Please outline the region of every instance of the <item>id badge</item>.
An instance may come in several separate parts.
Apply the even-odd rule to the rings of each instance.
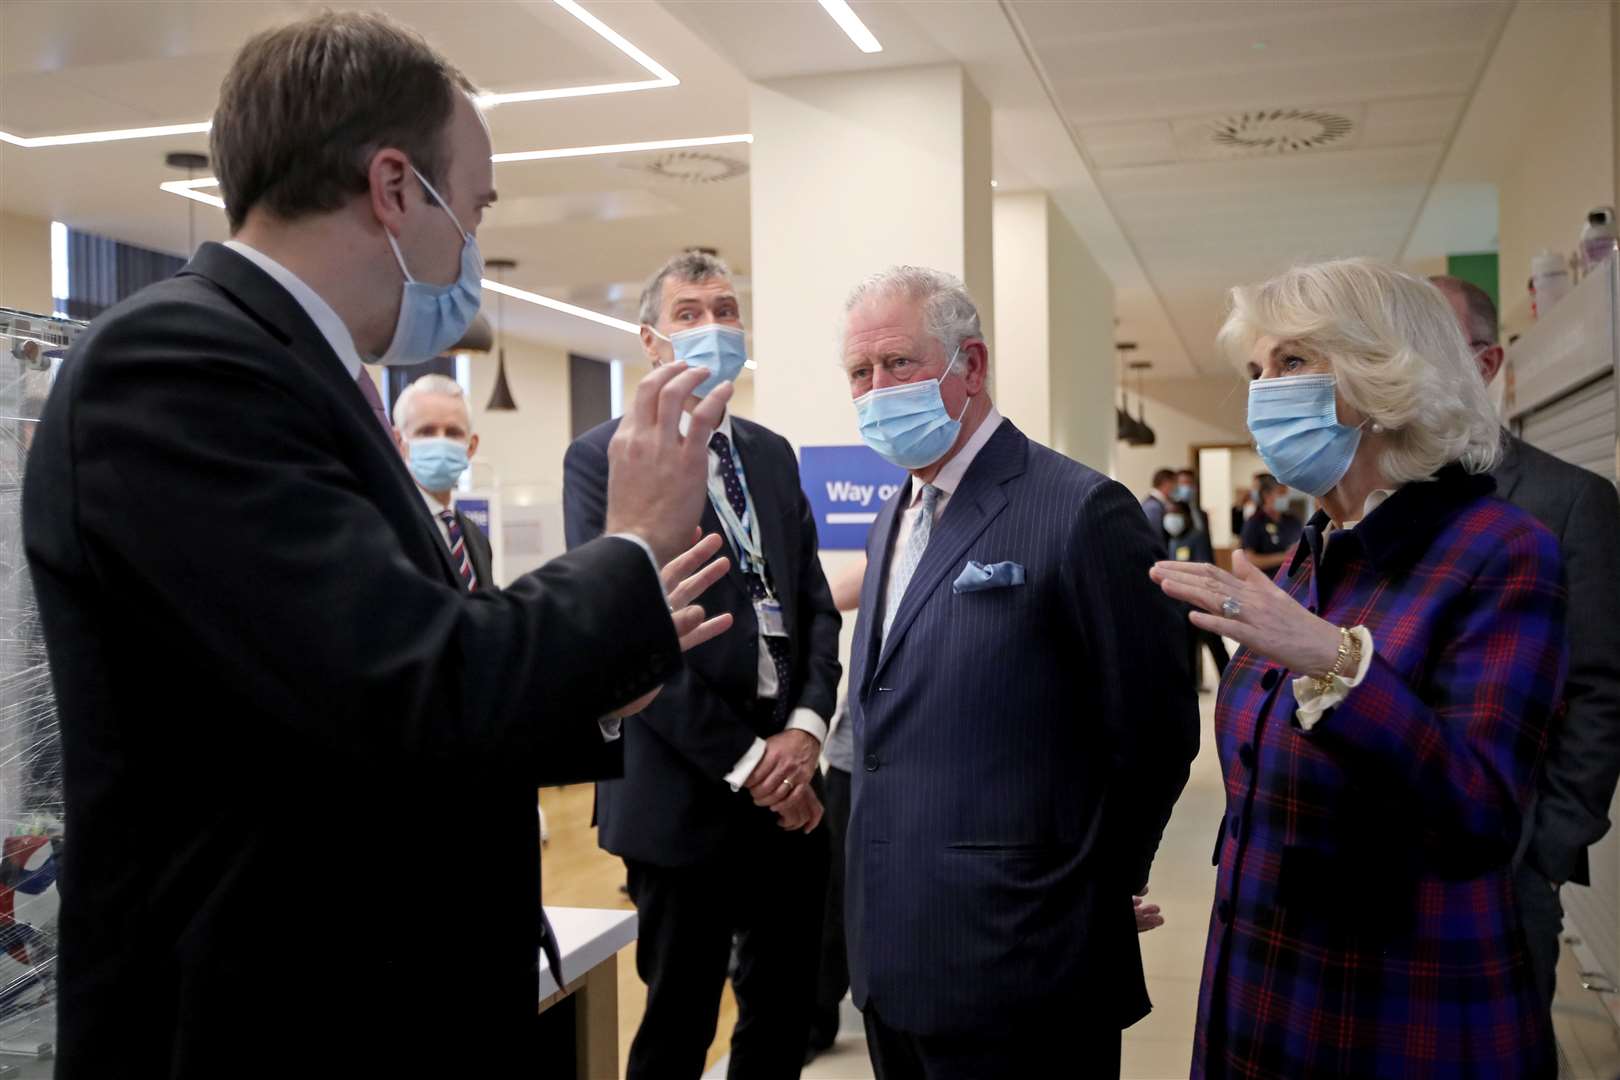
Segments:
[[[781,603],[773,598],[754,602],[760,633],[768,637],[786,638],[788,635]]]

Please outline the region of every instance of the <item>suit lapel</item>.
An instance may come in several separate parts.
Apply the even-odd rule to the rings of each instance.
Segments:
[[[775,481],[778,474],[764,459],[766,450],[753,427],[735,418],[732,424],[734,452],[741,463],[747,489],[760,522],[763,550],[777,597],[783,604],[790,626],[792,622],[788,596],[794,595],[793,582],[787,580],[791,570],[786,557],[785,538],[780,527],[784,510]]]
[[[1515,438],[1504,432],[1503,439],[1503,456],[1493,474],[1498,484],[1497,496],[1510,501],[1514,491],[1522,480],[1522,458]]]
[[[874,627],[882,627],[879,602],[885,583],[888,556],[900,507],[910,503],[911,480],[909,476],[898,493],[881,508],[874,524],[868,547],[868,567],[862,582],[856,638],[852,643],[852,683],[864,698],[870,677],[875,674],[877,657],[874,645]]]
[[[427,512],[418,488],[394,445],[340,359],[302,306],[277,282],[248,259],[218,243],[204,243],[181,273],[193,273],[213,281],[309,366],[315,376],[326,383],[373,449],[385,458],[398,504],[395,508],[406,515],[421,540],[430,540],[448,584],[459,586],[462,580],[436,523]],[[387,491],[368,492],[375,499],[385,499]]]
[[[935,526],[924,554],[906,590],[873,674],[881,672],[932,593],[952,569],[957,567],[968,548],[1008,503],[1002,484],[1023,472],[1028,439],[1005,419],[970,467]]]

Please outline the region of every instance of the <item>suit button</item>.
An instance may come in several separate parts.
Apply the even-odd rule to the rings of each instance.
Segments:
[[[1280,673],[1278,669],[1272,668],[1267,671],[1262,678],[1261,683],[1262,688],[1268,692],[1275,688],[1280,679]]]
[[[880,763],[876,754],[867,754],[865,760],[865,769],[869,772],[874,772],[878,771]]]
[[[1224,925],[1229,925],[1232,918],[1232,908],[1230,902],[1226,900],[1221,900],[1216,911],[1220,922]]]
[[[1255,762],[1255,751],[1252,743],[1246,742],[1240,746],[1238,753],[1239,760],[1244,767],[1248,769],[1253,769]]]

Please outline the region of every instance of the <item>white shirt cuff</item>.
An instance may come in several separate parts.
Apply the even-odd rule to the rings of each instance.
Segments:
[[[1310,731],[1325,713],[1341,703],[1352,689],[1360,685],[1367,675],[1374,652],[1374,643],[1370,633],[1363,625],[1351,629],[1350,633],[1357,638],[1361,647],[1360,664],[1352,677],[1336,675],[1331,678],[1331,688],[1324,692],[1319,691],[1317,678],[1306,676],[1295,679],[1293,685],[1297,708],[1296,717],[1302,729]]]
[[[739,760],[732,770],[725,776],[725,780],[734,792],[741,790],[765,754],[766,744],[764,740],[757,737],[749,749]]]
[[[655,572],[659,577],[662,585],[661,570],[650,546],[647,542],[635,534],[627,532],[608,534],[616,538],[627,540],[634,543],[645,552]]]
[[[598,723],[604,742],[611,742],[619,740],[622,735],[623,719],[616,717],[604,717],[599,719]]]
[[[828,732],[828,722],[806,706],[795,709],[784,730],[799,730],[811,735],[820,744],[825,745]]]

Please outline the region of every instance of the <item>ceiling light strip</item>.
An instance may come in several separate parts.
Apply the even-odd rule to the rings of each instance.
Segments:
[[[479,95],[476,99],[481,106],[560,99],[665,88],[680,85],[679,79],[647,54],[573,0],[553,1],[648,72],[654,78],[646,80]],[[0,142],[27,149],[205,133],[211,129],[211,121],[30,137],[0,131]]]
[[[487,290],[508,296],[518,300],[547,308],[632,334],[639,334],[640,327],[636,324],[585,308],[484,278],[481,286]]]
[[[684,139],[661,140],[502,153],[492,155],[491,162],[498,164],[540,160],[548,160],[660,150],[700,147],[753,142],[752,134],[734,134],[730,135]]]
[[[834,20],[856,46],[864,53],[875,53],[883,51],[883,47],[865,24],[853,11],[845,0],[819,0],[820,5]]]
[[[226,205],[221,197],[199,190],[200,187],[217,185],[217,179],[213,177],[206,177],[193,181],[168,181],[159,184],[161,190],[224,210]]]

